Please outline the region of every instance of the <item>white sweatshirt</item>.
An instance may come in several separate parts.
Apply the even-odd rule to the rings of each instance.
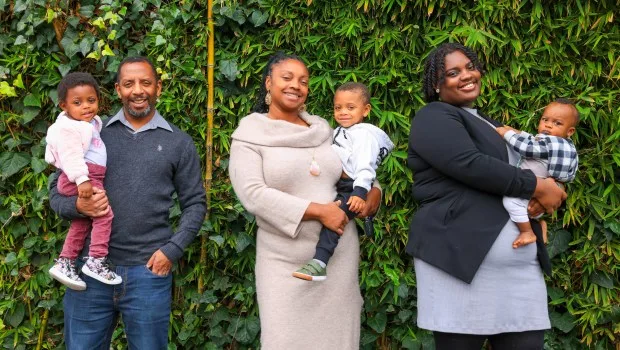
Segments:
[[[359,123],[348,128],[338,127],[333,131],[333,142],[332,147],[340,157],[344,171],[354,182],[353,187],[360,187],[365,189],[365,192],[369,191],[376,176],[376,169],[394,147],[394,145],[386,133],[379,128],[369,123]]]

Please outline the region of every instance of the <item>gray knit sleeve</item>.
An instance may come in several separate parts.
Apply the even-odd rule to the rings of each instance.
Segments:
[[[187,141],[185,149],[180,156],[173,180],[182,213],[181,217],[177,230],[166,244],[160,248],[166,257],[173,262],[182,257],[184,249],[191,243],[200,229],[204,220],[206,212],[206,200],[202,177],[199,157],[194,144],[191,138],[187,135]]]
[[[63,219],[68,220],[72,220],[78,218],[83,218],[87,217],[77,212],[76,206],[77,196],[63,196],[58,192],[57,183],[61,171],[58,170],[48,178],[49,201],[50,206],[57,215]]]

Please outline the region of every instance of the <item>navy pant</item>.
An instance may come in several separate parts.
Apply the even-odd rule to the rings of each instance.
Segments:
[[[544,330],[537,330],[533,331],[529,331],[509,333],[503,333],[492,335],[477,335],[452,333],[434,332],[434,337],[437,350],[480,350],[487,338],[493,350],[542,350],[544,347]]]
[[[106,350],[110,349],[111,338],[120,314],[127,338],[129,349],[167,349],[168,331],[171,306],[171,297],[172,275],[161,277],[154,274],[144,265],[137,266],[117,266],[115,272],[124,279],[120,285],[106,285],[87,276],[82,276],[87,285],[87,289],[83,291],[66,290],[63,302],[64,310],[64,336],[67,350],[89,349],[94,350]]]
[[[335,232],[325,227],[324,226],[320,232],[319,240],[316,247],[316,252],[314,258],[327,264],[334,252],[336,247],[337,247],[340,236]],[[350,221],[357,216],[357,213],[351,212],[347,203],[353,190],[353,184],[354,180],[350,179],[340,179],[336,185],[336,188],[338,193],[335,200],[341,200],[340,207],[346,214]]]

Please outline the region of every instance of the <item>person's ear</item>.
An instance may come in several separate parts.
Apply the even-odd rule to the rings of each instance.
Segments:
[[[121,98],[120,86],[119,83],[115,83],[115,90],[117,94],[118,97]]]
[[[365,117],[367,117],[369,114],[371,110],[371,104],[367,104],[364,106],[363,115]]]
[[[570,127],[567,132],[567,136],[570,137],[575,133],[576,129],[575,127]]]
[[[271,81],[271,76],[267,76],[265,82],[265,88],[268,90],[266,91],[270,91],[272,82]]]
[[[59,103],[59,107],[64,111],[66,111],[67,104],[66,101],[60,101]]]

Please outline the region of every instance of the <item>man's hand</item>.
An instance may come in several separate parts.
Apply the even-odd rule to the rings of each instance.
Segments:
[[[346,204],[349,205],[349,210],[354,213],[359,213],[364,209],[366,204],[365,200],[360,197],[356,196],[351,196]]]
[[[172,266],[172,262],[165,256],[161,250],[157,250],[151,257],[145,266],[150,270],[156,275],[161,276],[167,276],[170,271]]]
[[[91,217],[99,217],[104,215],[108,213],[109,209],[108,199],[105,191],[96,187],[93,187],[93,195],[89,198],[82,198],[78,197],[76,204],[76,208],[78,212],[84,215]]]
[[[497,127],[496,130],[500,135],[502,137],[504,137],[505,133],[511,130],[517,133],[520,133],[520,131],[509,126],[500,126],[502,127]]]
[[[93,194],[93,188],[90,181],[85,181],[78,185],[77,184],[79,198],[90,198]]]

